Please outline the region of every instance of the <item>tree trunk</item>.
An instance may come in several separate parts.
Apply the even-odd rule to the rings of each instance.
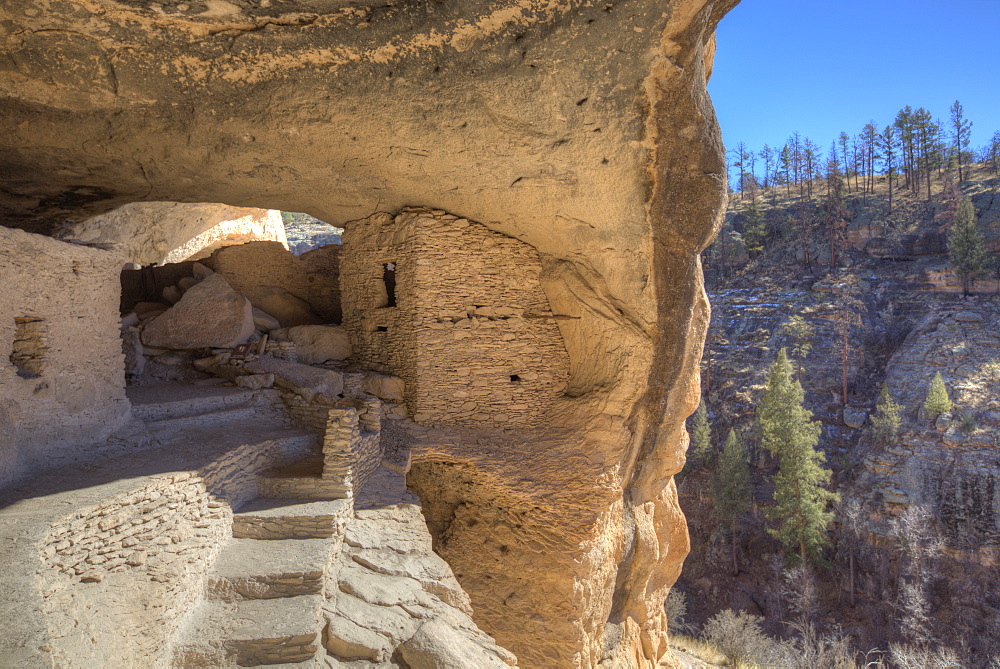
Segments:
[[[849,574],[850,604],[853,609],[855,606],[855,575],[854,552],[852,547],[849,553]]]
[[[891,215],[892,211],[892,171],[890,166],[888,173],[888,214]]]
[[[731,543],[732,557],[733,577],[738,576],[739,572],[737,557],[737,542],[736,523],[734,522],[731,527]]]
[[[849,324],[845,323],[845,334],[843,335],[842,346],[842,403],[845,409],[847,405],[848,389],[848,373],[847,369],[848,365],[849,341]]]
[[[711,322],[707,328],[706,339],[706,372],[703,393],[706,399],[710,395],[712,363],[712,333]]]

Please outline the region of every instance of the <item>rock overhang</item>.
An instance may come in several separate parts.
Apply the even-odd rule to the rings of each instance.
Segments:
[[[336,225],[414,204],[444,209],[537,248],[543,265],[541,281],[554,312],[575,317],[558,323],[571,358],[571,382],[555,422],[533,441],[538,454],[558,447],[585,454],[594,491],[584,494],[596,513],[573,560],[589,566],[557,586],[578,607],[577,650],[558,657],[585,666],[619,654],[654,661],[665,652],[660,602],[685,552],[684,528],[669,478],[683,462],[683,419],[693,408],[700,343],[707,313],[696,255],[711,236],[724,198],[724,163],[718,132],[704,86],[714,48],[713,26],[735,2],[703,0],[596,2],[411,2],[375,7],[335,2],[261,3],[26,2],[10,1],[0,12],[3,67],[0,208],[6,224],[51,233],[65,218],[82,218],[134,200],[205,201],[306,211]],[[462,454],[487,479],[503,472],[490,458]],[[584,572],[599,576],[597,595],[577,598]],[[618,624],[621,643],[602,649],[600,627]],[[476,513],[509,522],[486,495]],[[532,615],[563,615],[535,601]],[[455,455],[427,453],[430,468]]]

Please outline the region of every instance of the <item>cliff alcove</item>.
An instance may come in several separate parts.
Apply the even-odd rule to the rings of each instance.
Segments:
[[[464,240],[456,225],[480,226],[495,255],[521,265],[534,257],[537,284],[518,322],[480,301],[446,306],[417,326],[413,312],[396,321],[387,302],[342,315],[364,356],[372,341],[413,327],[429,351],[460,331],[523,326],[536,343],[529,366],[511,367],[499,346],[487,365],[498,380],[491,413],[457,404],[452,379],[400,357],[383,371],[412,370],[412,465],[407,483],[421,496],[438,549],[470,596],[476,622],[527,666],[647,666],[670,662],[662,603],[687,551],[687,533],[671,477],[682,465],[687,441],[683,423],[696,402],[700,351],[708,312],[698,255],[717,226],[725,191],[723,150],[705,84],[711,69],[715,25],[735,0],[629,0],[614,3],[519,0],[384,4],[298,3],[13,2],[0,9],[3,73],[0,79],[0,213],[7,242],[0,247],[1,345],[20,340],[12,318],[34,318],[38,294],[24,285],[27,272],[53,277],[56,265],[77,276],[92,264],[100,278],[81,283],[72,305],[108,316],[93,350],[109,356],[73,373],[72,393],[53,395],[53,414],[72,409],[73,429],[52,440],[54,425],[36,425],[29,456],[3,471],[8,478],[43,467],[46,443],[97,442],[129,418],[115,323],[121,267],[163,261],[156,243],[141,260],[97,247],[116,235],[121,244],[159,226],[155,219],[129,229],[117,215],[133,203],[211,202],[309,213],[345,229],[345,241],[394,249],[364,268],[390,297],[384,274],[392,262],[400,311],[407,252],[417,264],[426,258],[392,234],[410,225],[420,241],[440,233]],[[29,388],[4,378],[0,398],[5,454],[25,445],[23,407],[35,406]],[[58,244],[30,232],[82,239],[93,246]],[[92,226],[87,235],[66,233],[69,220]],[[459,244],[449,251],[459,263],[470,251]]]

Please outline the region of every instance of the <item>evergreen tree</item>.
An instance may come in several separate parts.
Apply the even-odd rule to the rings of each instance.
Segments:
[[[849,147],[850,139],[846,132],[841,131],[837,141],[840,147],[842,166],[842,171],[847,182],[847,188],[849,194],[850,192],[850,182],[851,172],[849,158]]]
[[[755,200],[752,200],[746,209],[743,237],[744,246],[750,257],[757,257],[764,249],[764,244],[766,235],[766,231],[763,213]]]
[[[889,391],[887,384],[883,383],[876,407],[876,414],[872,417],[875,439],[877,443],[883,446],[891,446],[898,437],[901,424],[901,412],[902,406],[894,401]]]
[[[954,154],[957,161],[959,174],[959,182],[964,181],[963,168],[963,159],[970,142],[972,122],[968,120],[964,117],[964,111],[960,102],[957,99],[950,108],[951,115],[952,137],[954,144]]]
[[[708,418],[707,407],[703,398],[692,418],[691,436],[687,466],[689,468],[697,467],[703,465],[711,452],[711,430]]]
[[[992,136],[990,142],[981,151],[980,159],[987,164],[988,169],[994,174],[1000,173],[1000,131],[996,131]]]
[[[793,154],[787,143],[782,148],[778,155],[778,171],[776,176],[780,184],[786,185],[786,196],[791,197],[791,189],[793,182]]]
[[[749,508],[752,494],[747,452],[741,438],[734,429],[730,429],[719,460],[712,492],[713,502],[713,513],[718,521],[728,527],[731,537],[733,574],[738,574],[737,545],[738,521]]]
[[[825,201],[822,206],[821,218],[828,231],[829,260],[831,269],[837,265],[838,252],[843,236],[843,231],[850,222],[850,213],[844,202],[843,193],[843,186],[838,172],[833,173],[829,181],[828,193]]]
[[[773,176],[776,156],[776,152],[769,145],[765,144],[759,154],[764,166],[764,173],[763,188],[767,189],[773,187]]]
[[[887,125],[878,137],[878,147],[883,164],[888,180],[888,213],[892,214],[893,178],[893,171],[896,166],[897,151],[900,147],[896,127],[892,125]]]
[[[968,198],[963,198],[957,208],[956,219],[949,232],[948,243],[951,266],[962,282],[963,294],[968,296],[972,283],[976,280],[985,277],[988,271],[989,258],[984,240],[979,228],[973,205]]]
[[[812,420],[812,413],[803,406],[804,392],[800,383],[792,378],[792,371],[785,350],[781,349],[770,370],[761,403],[757,412],[762,446],[779,459],[779,469],[775,478],[774,505],[766,515],[777,526],[769,531],[790,552],[797,551],[802,564],[803,579],[807,579],[806,564],[810,558],[817,559],[829,541],[826,528],[834,514],[826,507],[839,496],[821,487],[830,481],[831,472],[821,466],[826,457],[815,448],[821,432],[820,422]]]
[[[940,414],[952,411],[952,403],[949,397],[942,377],[940,372],[936,372],[929,385],[923,408],[925,415],[932,420],[937,418]]]

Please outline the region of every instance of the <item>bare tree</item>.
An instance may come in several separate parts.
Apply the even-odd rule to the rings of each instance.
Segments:
[[[861,534],[864,520],[864,513],[861,503],[855,498],[850,498],[842,506],[838,515],[840,520],[842,549],[848,554],[849,570],[849,584],[850,602],[851,608],[855,607],[856,602],[855,598],[856,586],[855,576],[856,572],[856,554],[858,549],[862,544],[862,538]]]
[[[855,331],[864,327],[862,316],[864,305],[856,296],[858,290],[856,278],[852,276],[841,286],[834,303],[833,319],[838,341],[838,345],[841,361],[841,385],[842,405],[846,407],[848,403],[848,372],[853,350],[852,336]]]
[[[896,540],[901,552],[901,577],[897,585],[897,602],[900,630],[906,640],[924,649],[934,641],[929,614],[929,605],[927,592],[929,583],[935,575],[936,562],[943,549],[943,543],[935,529],[934,517],[927,506],[912,503],[903,513],[892,520],[889,534]]]

